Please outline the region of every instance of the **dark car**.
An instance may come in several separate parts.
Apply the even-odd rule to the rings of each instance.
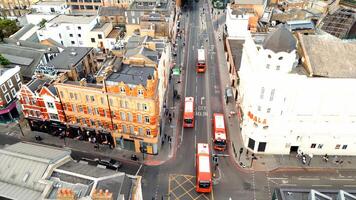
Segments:
[[[99,159],[98,161],[97,159],[98,165],[102,165],[106,167],[108,169],[117,170],[122,166],[121,162],[118,161],[113,159]]]

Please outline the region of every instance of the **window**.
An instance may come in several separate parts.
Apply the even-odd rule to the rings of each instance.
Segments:
[[[139,89],[138,91],[138,95],[141,96],[143,96],[143,90]]]
[[[343,145],[342,148],[343,149],[345,150],[345,148],[346,150],[348,145]]]
[[[280,66],[278,66],[280,65],[276,66],[276,70],[280,70]]]
[[[134,127],[132,126],[130,126],[130,134],[134,134]]]
[[[342,145],[338,144],[335,146],[335,149],[340,149],[340,146]]]
[[[138,134],[142,135],[143,133],[143,128],[140,127],[138,130]]]
[[[268,58],[272,58],[272,57],[269,53]]]
[[[109,98],[109,102],[110,106],[113,106],[113,99]]]
[[[74,103],[72,106],[72,112],[77,112],[76,105]]]
[[[98,34],[98,39],[102,39],[102,35],[100,34]]]
[[[102,106],[104,103],[104,98],[102,96],[100,99]]]
[[[141,110],[141,104],[139,103],[137,103],[137,110]]]
[[[127,133],[127,130],[126,125],[122,125],[122,131],[123,133]]]
[[[146,104],[142,104],[143,110],[147,111],[148,110],[148,106]]]
[[[81,112],[83,112],[83,108],[80,104],[78,107],[78,111]]]
[[[53,119],[58,120],[59,118],[58,119],[58,114],[49,113],[50,119]]]
[[[50,108],[54,108],[54,104],[50,102],[47,102],[47,107]]]
[[[16,81],[20,81],[20,77],[19,74],[17,74],[15,75]]]
[[[316,144],[314,143],[312,143],[310,148],[315,148],[316,146]]]
[[[128,101],[125,101],[125,107],[126,109],[129,108]]]
[[[125,88],[124,87],[120,87],[120,91],[121,93],[125,93]]]
[[[318,147],[316,148],[321,149],[323,148],[323,144],[318,144]]]
[[[73,34],[69,34],[70,37],[73,37]]]
[[[74,95],[75,100],[78,100],[78,97],[76,93]]]
[[[142,115],[138,115],[137,117],[137,121],[140,123],[142,123]]]
[[[74,98],[73,93],[70,93],[70,98],[73,99]]]
[[[1,86],[2,92],[4,92],[4,94],[7,90],[6,85],[4,84],[2,85]]]
[[[124,112],[120,112],[121,120],[124,121],[126,120],[126,116]]]
[[[6,93],[5,96],[6,101],[8,104],[11,100],[9,93]]]
[[[95,38],[91,38],[91,42],[93,43],[97,42],[95,40]]]
[[[73,41],[71,41],[71,44],[75,44],[75,42]]]
[[[79,29],[77,30],[81,30],[81,26],[76,27]]]
[[[272,89],[270,95],[270,101],[273,101],[275,92],[275,89]]]
[[[149,136],[151,135],[151,130],[150,129],[146,129],[146,135]]]
[[[94,108],[94,113],[95,115],[99,115],[98,108]]]
[[[150,119],[149,116],[145,116],[145,123],[150,123]]]
[[[90,96],[92,102],[96,101],[95,100],[94,96]]]
[[[120,100],[120,108],[123,108],[124,106],[123,100]]]
[[[86,101],[89,102],[89,97],[90,96],[86,95]]]
[[[132,113],[128,113],[128,119],[131,123],[133,120],[133,118]]]
[[[81,34],[78,34],[78,37],[81,37]]]
[[[94,9],[97,10],[98,10],[99,6],[94,6]],[[96,0],[94,0],[94,1],[95,1]]]
[[[60,91],[60,95],[63,99],[64,97],[64,95],[62,91]]]
[[[260,93],[260,99],[263,99],[264,97],[265,88],[263,87],[262,86]]]
[[[88,114],[92,114],[92,110],[91,107],[88,107],[87,110],[88,110]]]
[[[15,98],[16,96],[16,90],[17,89],[13,88],[11,90],[12,97]]]
[[[7,83],[10,88],[13,87],[13,84],[11,79],[10,78],[7,82]]]
[[[271,112],[271,108],[267,108],[267,113],[270,113]]]

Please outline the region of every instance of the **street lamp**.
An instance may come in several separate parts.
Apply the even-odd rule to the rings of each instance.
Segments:
[[[19,121],[17,120],[14,121],[17,123],[17,124],[19,128],[22,135],[23,137],[24,135],[24,134],[21,126]]]

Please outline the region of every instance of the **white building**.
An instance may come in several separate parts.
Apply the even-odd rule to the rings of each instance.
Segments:
[[[45,27],[42,28],[37,31],[37,34],[40,41],[50,38],[63,45],[67,47],[69,46],[82,47],[91,47],[92,45],[91,40],[90,42],[89,32],[94,28],[97,23],[97,16],[81,16],[63,15],[59,15],[46,23]]]
[[[231,9],[230,4],[228,4],[227,9],[226,19],[226,23],[227,33],[229,37],[244,38],[249,32],[248,27],[250,14],[246,13],[240,13]]]
[[[356,128],[356,88],[351,86],[356,85],[356,58],[354,54],[356,50],[356,43],[347,43],[334,39],[326,39],[320,36],[300,36],[301,54],[303,66],[298,65],[298,57],[296,49],[296,40],[286,28],[280,27],[274,32],[269,34],[262,45],[256,45],[251,36],[247,37],[244,45],[239,75],[240,79],[239,92],[239,103],[242,113],[241,132],[244,144],[249,150],[256,153],[275,154],[287,154],[300,150],[305,153],[317,155],[356,155],[356,138],[354,132]]]
[[[33,9],[37,12],[39,13],[48,14],[67,14],[69,13],[69,9],[67,5],[65,0],[60,1],[56,0],[58,1],[39,1],[30,7]]]

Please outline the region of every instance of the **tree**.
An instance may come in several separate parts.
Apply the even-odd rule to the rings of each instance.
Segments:
[[[42,28],[46,25],[44,24],[48,21],[46,19],[42,19],[39,23],[38,26],[39,24],[40,28]]]
[[[10,64],[10,61],[4,57],[0,54],[0,64],[4,66]]]
[[[2,41],[4,37],[5,38],[10,36],[19,30],[18,26],[16,25],[16,21],[7,19],[0,19],[0,41]]]

